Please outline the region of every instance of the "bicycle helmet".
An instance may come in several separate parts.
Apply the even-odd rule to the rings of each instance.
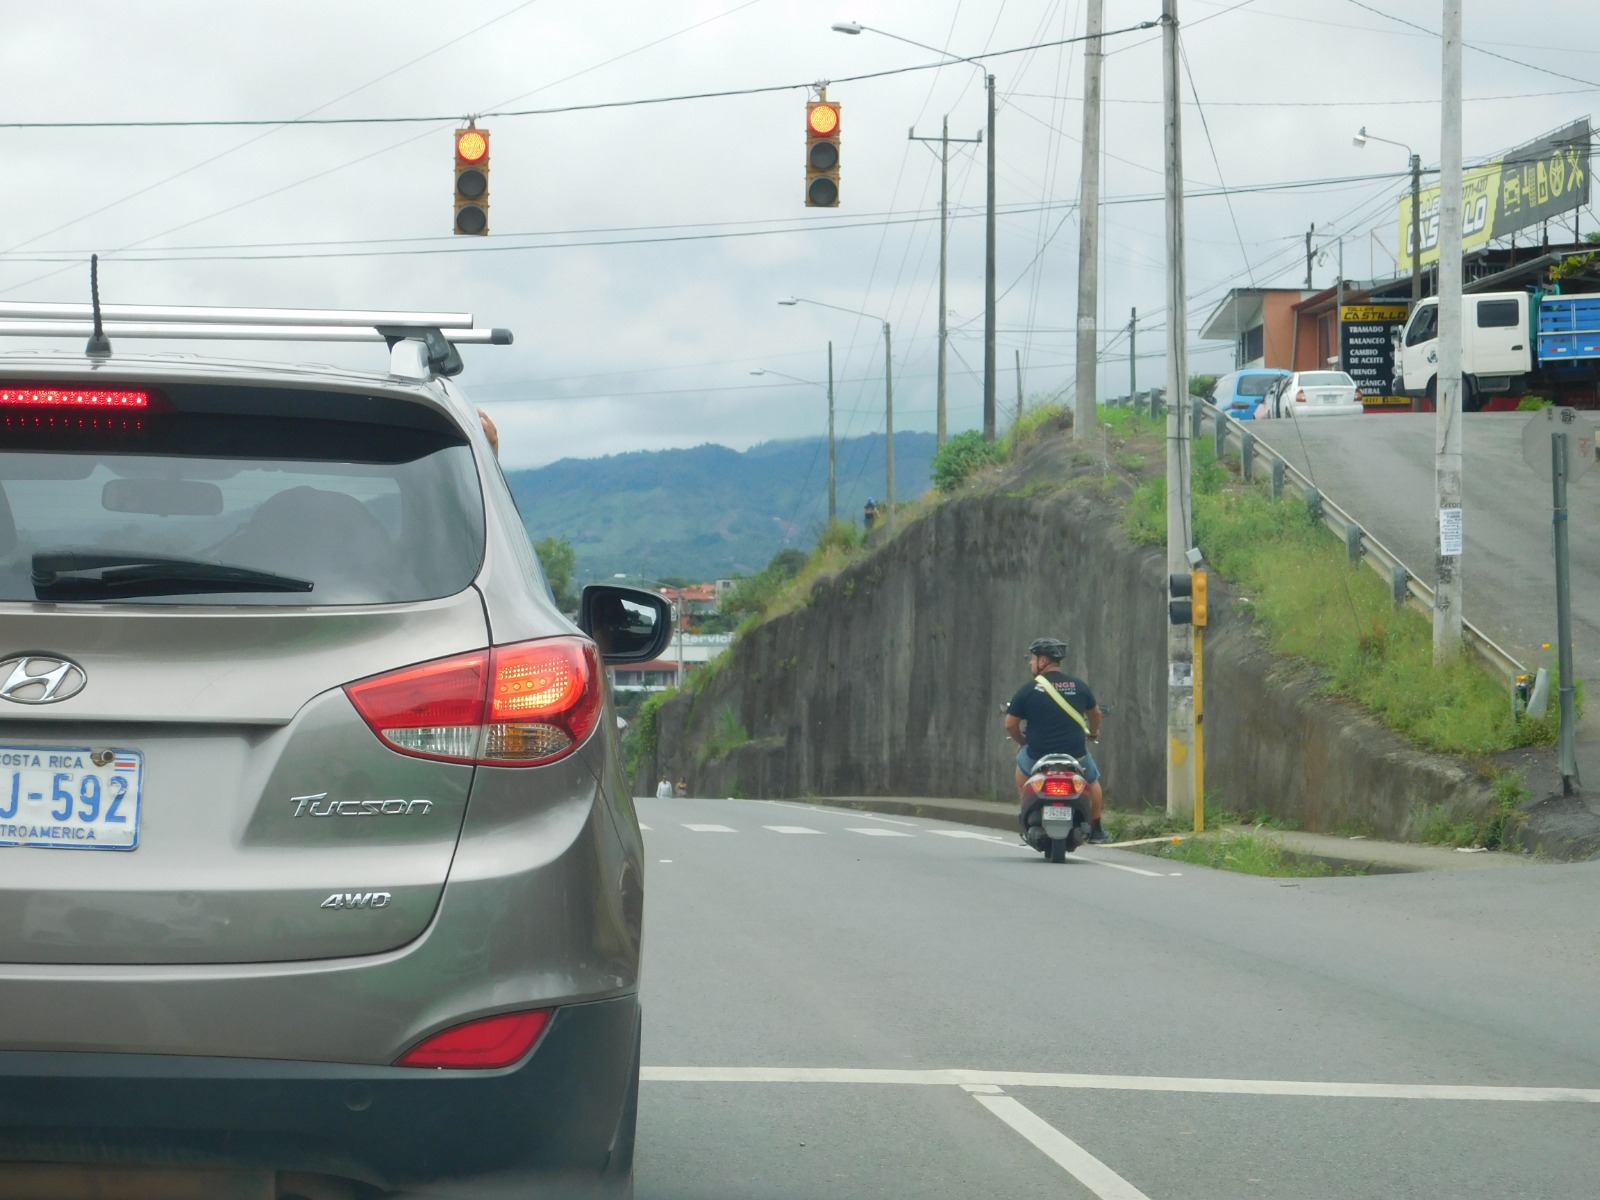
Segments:
[[[1047,657],[1053,661],[1059,662],[1064,659],[1067,651],[1067,646],[1065,642],[1058,639],[1045,637],[1036,639],[1031,643],[1028,649],[1029,654]]]

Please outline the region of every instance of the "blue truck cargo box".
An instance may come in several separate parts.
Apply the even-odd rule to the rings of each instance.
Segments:
[[[1538,312],[1538,357],[1540,361],[1550,363],[1581,360],[1600,359],[1600,295],[1547,295],[1540,300]]]

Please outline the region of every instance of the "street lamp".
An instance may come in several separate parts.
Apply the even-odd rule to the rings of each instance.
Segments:
[[[804,303],[881,321],[885,345],[886,478],[887,523],[893,527],[895,506],[892,383],[892,344],[890,323],[887,319],[868,313],[806,298],[793,297],[777,301],[780,306],[793,306]],[[830,341],[830,514],[833,508],[832,499],[832,394],[831,345]]]
[[[1420,193],[1420,156],[1411,150],[1410,146],[1404,143],[1369,134],[1364,124],[1352,139],[1355,148],[1364,148],[1368,141],[1375,141],[1405,149],[1410,157],[1412,205],[1411,212],[1412,279],[1411,303],[1414,308],[1421,299]]]
[[[683,621],[682,588],[672,588],[675,596],[672,607],[673,620],[676,627],[677,658],[674,687],[682,688],[686,675],[683,653]],[[617,573],[612,577],[619,580],[630,579],[654,585],[664,591],[672,586],[653,578],[623,573]]]
[[[946,51],[882,29],[855,22],[836,22],[831,27],[834,32],[850,35],[871,32],[938,54],[954,62],[964,62],[978,69],[985,82],[987,106],[987,145],[984,355],[984,439],[992,442],[996,435],[996,236],[995,77],[973,58],[951,55]],[[944,321],[944,306],[941,302],[941,329]]]
[[[833,349],[831,339],[828,343],[828,379],[826,387],[828,410],[828,520],[830,526],[836,521],[835,417],[833,371]],[[822,386],[816,382],[781,372],[758,368],[749,373],[756,376],[771,374],[812,386]]]

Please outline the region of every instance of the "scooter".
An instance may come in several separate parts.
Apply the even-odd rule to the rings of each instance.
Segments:
[[[1030,847],[1043,853],[1049,862],[1060,863],[1088,839],[1091,828],[1091,816],[1081,764],[1075,757],[1065,754],[1050,754],[1040,758],[1025,785],[1028,801],[1023,809],[1024,839]]]

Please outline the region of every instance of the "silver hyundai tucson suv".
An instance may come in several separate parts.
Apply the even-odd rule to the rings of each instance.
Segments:
[[[388,374],[171,356],[0,355],[0,1165],[0,1171],[182,1171],[264,1181],[262,1195],[310,1194],[337,1179],[350,1195],[468,1180],[585,1179],[630,1186],[638,1078],[642,840],[623,776],[603,662],[653,657],[670,631],[664,601],[626,588],[588,588],[578,626],[557,609],[474,407],[436,367],[459,359],[435,330],[384,329],[395,363]]]

